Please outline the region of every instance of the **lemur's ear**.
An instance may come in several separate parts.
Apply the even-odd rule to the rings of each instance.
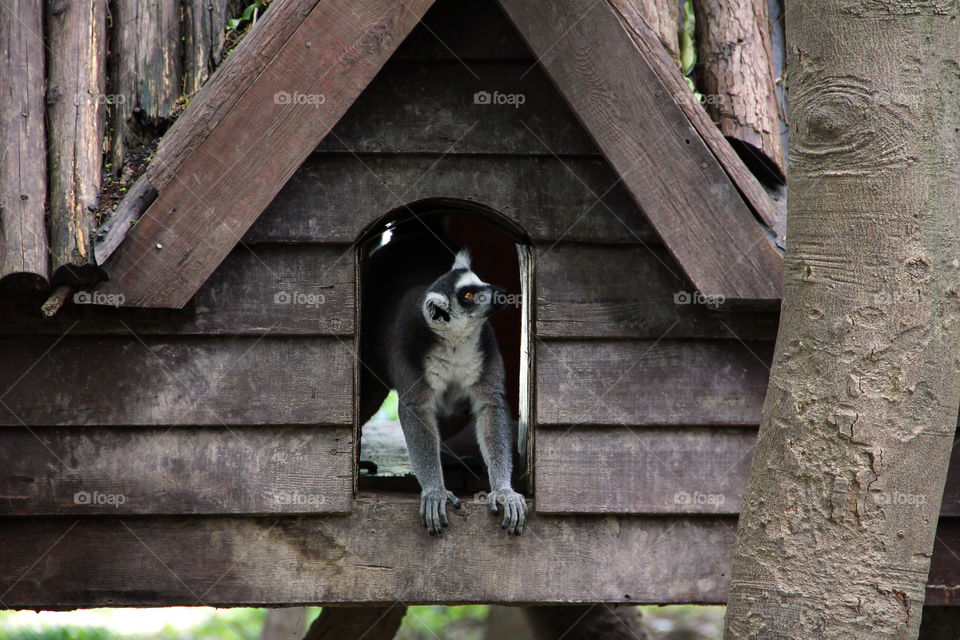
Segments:
[[[435,292],[431,292],[427,296],[424,302],[423,309],[423,313],[428,322],[437,323],[446,323],[450,321],[449,304],[449,300],[442,294]]]
[[[456,255],[452,268],[452,270],[463,269],[471,269],[471,257],[469,251],[466,249],[461,249]]]

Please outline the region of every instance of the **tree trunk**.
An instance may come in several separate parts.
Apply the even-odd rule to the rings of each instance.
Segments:
[[[5,285],[42,289],[47,285],[48,265],[44,214],[46,188],[44,120],[44,68],[43,5],[35,0],[4,0],[0,8],[0,277]]]
[[[960,124],[958,67],[960,28],[955,5],[943,11],[938,4],[864,1],[793,0],[787,3],[791,130],[788,232],[781,325],[749,483],[743,500],[726,619],[726,638],[898,639],[916,637],[960,397],[958,366],[960,319],[960,242],[958,158]]]
[[[635,606],[599,604],[595,605],[543,606],[526,607],[525,612],[533,630],[535,640],[555,640],[559,638],[566,640],[593,640],[599,638],[606,640],[646,640],[648,635],[638,610]]]
[[[740,153],[746,163],[766,182],[782,182],[785,174],[784,154],[781,142],[771,45],[767,0],[694,0],[697,29],[698,89],[704,96],[704,105],[721,130]]]
[[[388,606],[370,606],[348,607],[324,606],[320,614],[311,625],[303,640],[392,640],[400,626],[406,612],[406,606],[399,604]]]
[[[46,26],[48,59],[47,117],[50,250],[54,283],[80,284],[97,282],[103,274],[93,262],[93,233],[96,226],[95,213],[98,209],[105,109],[106,0],[50,0],[47,4],[47,22]]]

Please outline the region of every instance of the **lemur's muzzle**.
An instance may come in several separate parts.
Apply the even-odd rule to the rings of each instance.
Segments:
[[[509,299],[507,289],[496,285],[488,285],[487,290],[484,291],[482,301],[485,305],[485,315],[489,316],[505,307]]]

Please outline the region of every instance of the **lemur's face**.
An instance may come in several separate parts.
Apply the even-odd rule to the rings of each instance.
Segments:
[[[477,328],[491,315],[505,306],[507,299],[507,290],[501,287],[483,282],[471,269],[469,255],[462,250],[457,256],[452,269],[437,280],[427,289],[423,304],[423,315],[431,329],[438,334],[466,334]]]

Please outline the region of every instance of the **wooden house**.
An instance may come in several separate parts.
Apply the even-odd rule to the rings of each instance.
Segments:
[[[725,600],[738,512],[767,383],[782,276],[779,210],[690,94],[674,64],[627,2],[590,0],[481,2],[276,0],[267,15],[203,87],[163,140],[149,167],[93,242],[97,265],[110,280],[73,290],[54,319],[42,319],[35,309],[50,291],[17,298],[0,325],[0,604],[8,608],[326,603],[720,603]],[[533,508],[523,536],[506,536],[467,483],[453,487],[466,502],[441,537],[429,537],[418,520],[416,484],[379,481],[359,469],[365,256],[387,229],[443,217],[446,230],[475,250],[479,274],[508,283],[523,302],[499,329],[518,418],[526,427],[520,484]],[[947,549],[960,538],[957,477],[950,475],[927,599],[947,604],[960,583],[960,560]],[[49,282],[49,274],[25,267],[5,272]]]

